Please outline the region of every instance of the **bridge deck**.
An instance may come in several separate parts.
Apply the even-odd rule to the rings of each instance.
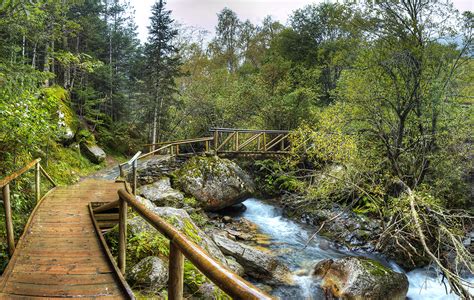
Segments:
[[[104,202],[118,200],[117,190],[123,188],[123,184],[109,181],[89,179],[72,186],[57,188],[45,197],[35,210],[10,262],[0,283],[0,298],[30,299],[36,297],[70,298],[75,297],[88,298],[129,298],[127,293],[128,287],[120,278],[103,248],[95,230],[88,208],[88,202]]]

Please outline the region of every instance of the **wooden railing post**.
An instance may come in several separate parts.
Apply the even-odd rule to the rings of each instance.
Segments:
[[[214,132],[214,149],[217,153],[218,145],[218,134],[217,130],[215,131]]]
[[[126,267],[126,251],[127,229],[127,202],[120,197],[119,214],[119,237],[118,246],[119,250],[118,257],[118,266],[122,274],[125,275]]]
[[[209,148],[210,144],[209,141],[206,141],[205,144],[205,151],[206,153],[209,152]]]
[[[38,161],[35,166],[35,186],[36,202],[39,202],[41,198],[40,181],[40,164]]]
[[[15,245],[14,236],[13,225],[11,208],[10,197],[10,189],[9,184],[6,184],[2,189],[3,198],[3,202],[5,215],[5,221],[6,229],[7,241],[8,249],[10,257],[12,256],[15,250]]]
[[[266,135],[264,132],[263,137],[263,151],[265,152],[267,150],[266,139]]]
[[[236,131],[235,138],[235,151],[239,151],[239,133],[240,132]]]
[[[168,296],[169,300],[179,300],[183,299],[183,292],[184,270],[184,256],[178,247],[171,241],[170,242],[169,267],[169,275],[168,292]]]
[[[132,189],[133,195],[136,195],[137,185],[137,175],[138,159],[135,159],[132,164],[133,180],[133,184]]]

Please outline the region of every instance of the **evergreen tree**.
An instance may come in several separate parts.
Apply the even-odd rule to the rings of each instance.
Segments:
[[[148,94],[149,94],[148,105],[152,114],[151,139],[152,143],[161,140],[165,128],[168,115],[171,107],[176,104],[174,96],[177,91],[175,80],[180,74],[181,60],[176,46],[174,42],[178,34],[174,21],[171,17],[171,11],[165,9],[165,1],[161,0],[153,4],[150,20],[148,44],[146,46],[145,52],[147,59],[146,81],[149,89]]]

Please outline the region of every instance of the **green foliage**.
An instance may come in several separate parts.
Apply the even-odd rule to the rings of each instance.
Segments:
[[[45,168],[49,175],[54,178],[56,183],[62,185],[68,185],[77,182],[81,177],[86,176],[99,170],[104,165],[97,165],[91,162],[85,157],[81,155],[79,148],[77,144],[73,144],[70,148],[65,148],[58,146],[52,146],[51,154],[48,158]]]
[[[278,195],[285,191],[294,192],[300,192],[304,186],[304,183],[293,176],[288,172],[288,168],[281,162],[274,160],[267,159],[265,160],[259,160],[255,162],[255,179],[257,184],[264,195]]]

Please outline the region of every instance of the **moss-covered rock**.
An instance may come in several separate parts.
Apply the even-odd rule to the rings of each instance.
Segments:
[[[328,293],[338,298],[356,300],[362,299],[383,300],[400,300],[405,299],[408,289],[408,280],[405,274],[395,272],[376,261],[367,258],[357,257],[345,257],[337,260],[328,259],[321,261],[315,266],[314,275],[322,278],[321,287]]]
[[[139,188],[139,194],[145,198],[151,201],[158,206],[166,206],[183,207],[184,201],[184,197],[182,193],[172,188],[168,177],[163,177],[157,181],[152,184],[146,185]]]
[[[103,149],[98,146],[94,144],[89,144],[83,141],[80,145],[81,153],[82,153],[92,162],[98,164],[104,161],[106,157],[106,154]]]
[[[241,275],[242,268],[233,262],[228,262],[226,258],[211,238],[194,223],[188,213],[184,210],[171,207],[157,207],[150,201],[140,197],[136,198],[145,205],[149,209],[164,219],[171,224],[177,229],[183,233],[191,240],[200,246],[206,251],[215,259],[226,265],[235,272]],[[154,228],[139,215],[128,220],[128,228],[132,235],[139,235],[147,232],[150,236],[159,235],[159,234],[155,228]]]
[[[222,159],[216,156],[212,157],[200,157],[196,156],[187,161],[180,169],[174,172],[175,183],[181,190],[195,198],[199,202],[199,206],[208,211],[216,211],[235,204],[242,202],[252,195],[255,191],[254,184],[249,175],[242,170],[237,164],[227,159]]]
[[[150,256],[142,260],[132,268],[127,274],[127,280],[130,284],[136,288],[140,288],[148,293],[157,294],[163,289],[166,288],[168,279],[168,263],[164,260],[159,257],[154,256]]]

